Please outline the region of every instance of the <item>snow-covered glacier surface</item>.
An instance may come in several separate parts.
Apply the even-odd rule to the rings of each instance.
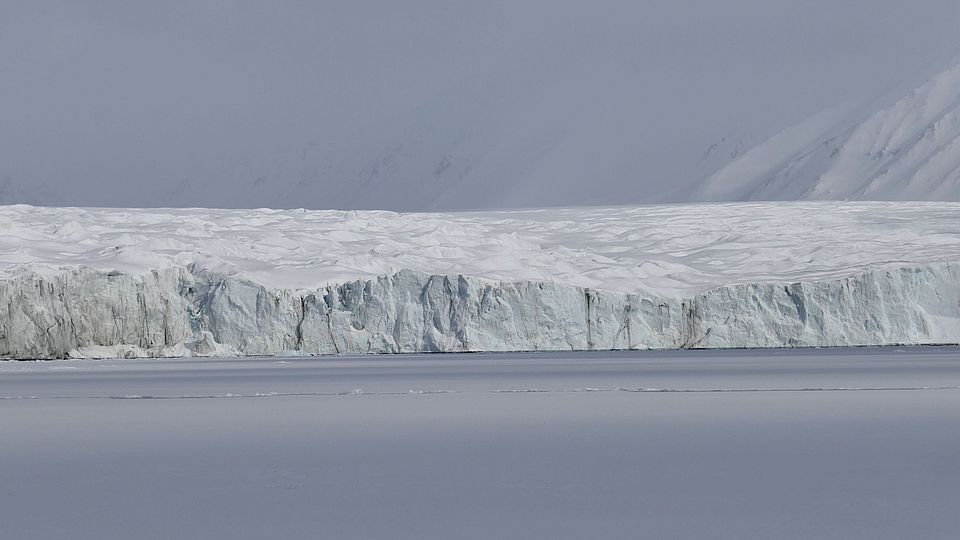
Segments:
[[[803,202],[592,208],[444,214],[277,210],[151,210],[2,207],[0,215],[0,356],[17,358],[147,356],[324,354],[373,352],[555,350],[758,347],[960,343],[960,204]]]

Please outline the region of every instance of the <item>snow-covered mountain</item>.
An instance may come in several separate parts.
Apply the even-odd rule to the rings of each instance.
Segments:
[[[624,58],[587,58],[566,58],[564,63],[523,62],[481,72],[419,106],[373,126],[363,126],[329,140],[312,142],[262,162],[251,161],[226,167],[210,181],[185,184],[176,205],[241,206],[252,197],[262,206],[417,211],[607,204],[626,201],[658,202],[682,200],[681,182],[662,182],[663,175],[694,179],[714,171],[744,149],[745,135],[719,136],[699,160],[687,160],[681,151],[668,167],[654,164],[657,132],[648,129],[649,107],[634,103],[649,92],[650,82]],[[700,135],[705,148],[711,135]]]
[[[937,75],[891,104],[865,113],[863,108],[850,107],[828,111],[786,130],[742,155],[705,180],[696,192],[694,199],[703,201],[821,199],[828,200],[911,200],[960,201],[960,63]]]
[[[227,197],[226,206],[239,205],[253,190],[265,206],[289,206],[289,200],[322,201],[320,208],[388,208],[400,210],[487,208],[609,204],[615,195],[625,202],[723,202],[762,200],[960,200],[960,62],[903,95],[842,105],[821,112],[757,145],[752,133],[736,129],[708,144],[699,159],[677,154],[675,167],[648,171],[650,133],[642,129],[648,109],[627,106],[632,96],[643,94],[644,78],[615,60],[602,63],[590,62],[485,74],[374,130],[365,130],[326,144],[315,143],[280,157],[257,170],[246,166],[231,170],[222,181],[191,185],[183,191],[184,200],[213,201]],[[237,192],[234,204],[220,187],[231,175],[249,183]],[[675,174],[672,182],[663,182],[658,174]],[[514,84],[527,90],[517,94]]]
[[[84,0],[0,1],[0,183],[0,203],[110,207],[332,208],[434,211],[727,200],[753,196],[756,167],[698,193],[699,183],[758,143],[802,119],[839,103],[869,101],[903,81],[923,82],[930,66],[943,66],[959,44],[955,30],[960,3],[950,0],[850,0],[821,10],[795,0],[662,1],[442,0],[369,0],[241,2],[233,0],[152,3]],[[820,140],[821,124],[778,153],[764,154],[764,172]],[[791,181],[771,186],[767,198],[791,198],[805,193]],[[948,197],[947,191],[916,181],[909,198]],[[835,120],[850,130],[869,116],[843,113]],[[842,189],[824,182],[824,197],[857,190],[837,180]],[[939,156],[929,167],[942,170]]]
[[[703,151],[698,155],[688,147],[678,151],[668,166],[650,152],[657,134],[644,128],[650,109],[628,105],[645,91],[647,81],[622,58],[589,58],[542,65],[524,62],[479,73],[411,110],[373,126],[362,126],[329,139],[311,142],[266,159],[225,164],[203,181],[182,181],[171,190],[155,186],[149,197],[170,206],[242,207],[247,206],[333,208],[414,211],[609,204],[613,202],[729,202],[759,200],[960,200],[960,62],[904,95],[845,104],[824,111],[758,144],[753,132],[740,128],[700,135]],[[6,185],[0,200],[43,200],[34,190]]]

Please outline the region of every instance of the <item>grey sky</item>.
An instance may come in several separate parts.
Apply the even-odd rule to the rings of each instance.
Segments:
[[[698,179],[697,161],[711,143],[732,134],[755,142],[821,110],[845,101],[876,98],[898,84],[911,85],[952,59],[960,49],[960,4],[953,0],[680,0],[571,2],[552,0],[438,0],[262,1],[0,0],[0,196],[9,202],[92,205],[171,205],[435,208],[676,200],[676,189]]]

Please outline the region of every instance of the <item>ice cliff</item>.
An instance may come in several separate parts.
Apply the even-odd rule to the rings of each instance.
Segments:
[[[385,212],[52,209],[21,206],[0,208],[0,356],[11,358],[219,355],[251,355],[711,347],[762,347],[960,343],[960,204],[910,204],[770,203],[764,204],[639,207],[460,214],[396,214]]]

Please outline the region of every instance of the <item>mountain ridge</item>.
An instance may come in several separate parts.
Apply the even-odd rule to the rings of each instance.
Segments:
[[[909,200],[960,201],[960,63],[955,63],[890,104],[871,112],[853,109],[836,114],[828,111],[787,129],[750,150],[701,182],[694,200],[705,201],[738,200]]]

